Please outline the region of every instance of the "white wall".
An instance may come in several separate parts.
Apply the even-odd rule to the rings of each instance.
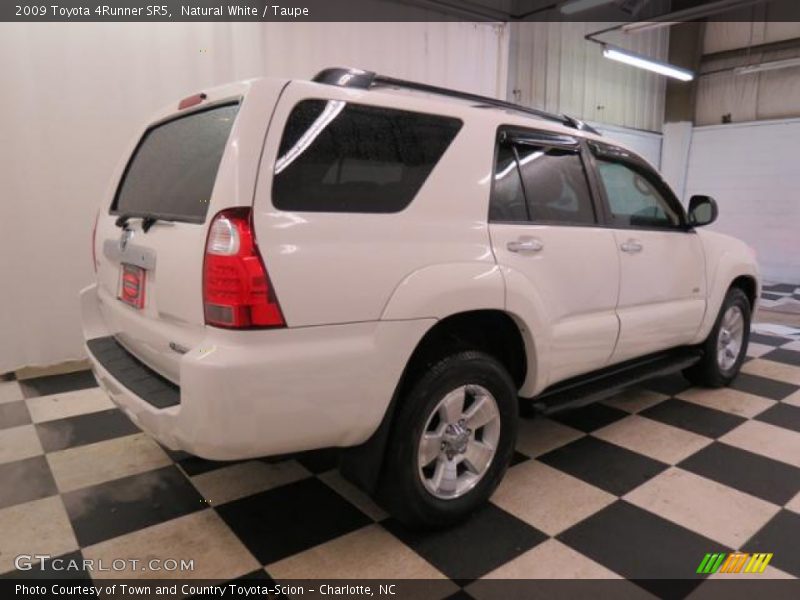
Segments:
[[[156,108],[184,96],[227,81],[262,75],[308,77],[326,65],[351,65],[490,95],[504,95],[506,87],[507,40],[505,27],[490,24],[430,23],[231,24],[215,23],[0,24],[0,199],[2,214],[0,230],[0,373],[26,366],[51,364],[83,356],[77,301],[78,290],[91,282],[90,239],[94,215],[123,147]]]
[[[793,120],[700,127],[694,129],[689,155],[685,199],[694,194],[707,194],[716,198],[720,209],[720,217],[713,229],[739,237],[756,249],[763,276],[768,281],[794,283],[800,283],[800,119]]]
[[[693,123],[689,121],[665,123],[663,130],[663,140],[661,150],[661,172],[679,199],[684,199],[689,155],[694,128]]]

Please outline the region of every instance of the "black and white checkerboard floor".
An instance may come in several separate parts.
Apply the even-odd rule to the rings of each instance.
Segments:
[[[693,389],[679,376],[660,379],[599,404],[553,418],[523,421],[515,461],[489,506],[457,529],[435,533],[409,532],[338,475],[333,451],[315,452],[278,463],[257,460],[237,463],[214,463],[165,450],[133,426],[109,401],[88,372],[0,384],[0,573],[14,577],[14,556],[39,553],[80,559],[159,558],[195,559],[192,577],[221,580],[257,575],[278,580],[300,578],[445,578],[468,593],[479,578],[691,578],[705,553],[735,549],[775,553],[763,577],[799,578],[800,569],[800,340],[755,333],[749,361],[730,390]],[[102,576],[151,577],[153,573],[103,573]]]
[[[761,299],[759,303],[762,308],[800,313],[800,285],[780,283],[774,284],[765,284],[762,289]]]

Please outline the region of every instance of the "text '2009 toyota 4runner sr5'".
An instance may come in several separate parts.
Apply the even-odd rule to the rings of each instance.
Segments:
[[[693,196],[687,213],[656,171],[634,153],[606,140],[580,121],[485,98],[355,70],[328,68],[311,81],[253,80],[209,90],[161,111],[131,147],[97,216],[93,245],[97,283],[82,291],[82,316],[87,348],[98,382],[133,421],[165,445],[211,459],[239,459],[342,446],[341,472],[374,495],[403,522],[424,526],[450,525],[486,501],[501,479],[513,452],[520,406],[545,413],[586,403],[654,375],[681,370],[693,383],[720,387],[732,381],[744,359],[759,281],[754,252],[736,239],[698,229],[714,220],[718,211],[711,197]]]

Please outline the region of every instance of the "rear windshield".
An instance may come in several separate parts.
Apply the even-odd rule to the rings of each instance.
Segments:
[[[143,137],[127,167],[112,208],[112,214],[144,217],[151,216],[167,220],[204,222],[220,162],[239,107],[237,103],[203,110],[162,123],[148,130]]]
[[[349,103],[343,101],[303,100],[296,105],[287,121],[275,167],[273,187],[273,204],[277,209],[300,211],[375,213],[397,212],[409,205],[461,127],[461,121],[455,118]]]

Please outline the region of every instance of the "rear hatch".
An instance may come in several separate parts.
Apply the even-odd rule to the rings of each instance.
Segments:
[[[161,113],[139,138],[128,160],[124,161],[114,179],[118,183],[100,209],[94,243],[98,288],[102,314],[110,331],[127,350],[151,368],[179,385],[181,356],[201,342],[205,328],[202,291],[203,261],[209,220],[226,207],[251,206],[260,155],[272,111],[285,82],[276,80],[256,80],[210,90],[181,102],[181,110],[176,111],[177,102]]]

